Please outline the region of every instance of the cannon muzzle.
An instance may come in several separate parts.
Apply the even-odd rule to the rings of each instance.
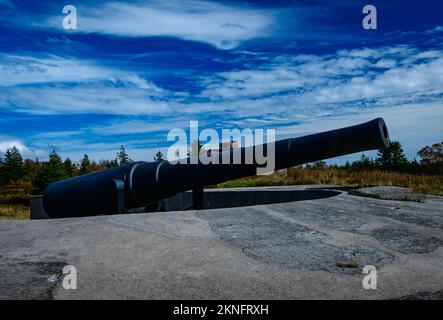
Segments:
[[[44,191],[43,204],[46,212],[52,218],[74,217],[120,213],[128,209],[146,206],[180,192],[212,185],[234,179],[255,175],[258,168],[263,167],[263,163],[259,163],[256,158],[251,162],[245,163],[246,155],[251,154],[255,155],[256,148],[261,148],[265,154],[273,150],[274,169],[278,170],[306,163],[363,151],[389,148],[388,130],[382,117],[371,121],[357,125],[324,132],[300,137],[287,139],[256,146],[238,148],[227,151],[214,153],[210,157],[214,160],[207,164],[188,158],[184,161],[177,163],[167,161],[147,162],[139,162],[51,183]],[[243,162],[227,164],[223,159],[233,159],[239,155]]]

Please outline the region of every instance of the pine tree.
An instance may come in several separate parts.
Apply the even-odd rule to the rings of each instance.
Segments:
[[[89,158],[87,154],[84,154],[83,158],[81,161],[79,173],[79,175],[82,175],[87,174],[91,172],[91,164]]]
[[[321,161],[317,161],[312,164],[312,168],[315,169],[326,169],[327,167],[327,163],[325,161],[319,160]]]
[[[117,157],[116,159],[110,161],[108,165],[107,164],[107,168],[112,168],[117,167],[119,166]]]
[[[400,142],[396,141],[395,142],[392,147],[393,150],[392,153],[393,154],[392,159],[393,169],[397,171],[404,171],[404,170],[408,163],[408,161],[401,146]]]
[[[19,150],[16,146],[11,147],[13,148],[8,148],[4,156],[2,168],[2,173],[0,179],[2,183],[6,183],[19,180],[25,177],[25,170],[22,157]]]
[[[119,162],[119,165],[123,165],[130,164],[132,161],[129,157],[125,150],[124,146],[122,145],[121,144],[120,150],[117,154],[117,158]]]
[[[73,177],[76,176],[77,170],[76,166],[73,164],[69,157],[68,158],[67,157],[63,163],[63,165],[67,174],[69,177]]]
[[[164,160],[163,157],[163,155],[161,151],[159,150],[154,157],[154,161],[160,161]]]
[[[199,140],[194,140],[194,141],[190,146],[190,151],[188,152],[188,156],[194,157],[195,156],[200,155],[203,150],[203,146],[200,142]]]
[[[41,193],[46,187],[50,183],[56,181],[65,179],[69,177],[66,171],[61,158],[54,149],[53,149],[49,156],[49,161],[42,164],[42,167],[39,171],[34,181],[33,188],[33,193]]]
[[[406,157],[399,141],[391,141],[389,148],[383,150],[379,150],[378,155],[378,159],[377,157],[376,162],[380,168],[385,170],[404,171],[408,165],[408,161]]]
[[[356,161],[352,162],[351,167],[352,170],[357,171],[371,170],[374,169],[375,165],[375,162],[367,156],[363,154],[362,154],[360,159]]]

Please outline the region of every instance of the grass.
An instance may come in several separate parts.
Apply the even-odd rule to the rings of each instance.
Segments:
[[[0,220],[9,219],[24,220],[29,219],[29,207],[24,205],[18,204],[0,204]]]
[[[0,186],[0,219],[29,219],[29,202],[31,186],[30,183],[22,182],[18,182],[13,184],[5,185]]]
[[[257,176],[239,179],[219,184],[215,187],[223,188],[236,187],[274,186],[285,185],[316,184],[332,184],[341,185],[345,187],[361,187],[377,185],[397,186],[410,188],[414,192],[437,195],[443,195],[443,175],[417,175],[393,172],[372,170],[368,171],[353,172],[337,168],[308,169],[298,167],[289,169],[285,172],[279,172],[265,176]]]

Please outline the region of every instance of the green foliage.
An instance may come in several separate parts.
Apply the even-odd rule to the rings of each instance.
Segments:
[[[438,174],[443,174],[443,142],[439,142],[441,143],[436,143],[431,146],[427,146],[423,148],[418,151],[417,155],[419,155],[421,159],[421,164],[425,172],[429,173]]]
[[[400,142],[396,141],[391,141],[390,147],[384,150],[379,150],[378,157],[376,161],[380,169],[384,170],[388,170],[402,172],[406,172],[408,165],[408,161],[401,146]]]
[[[361,158],[359,160],[355,161],[350,165],[350,169],[353,171],[357,171],[370,170],[375,168],[376,164],[373,160],[366,156],[367,155],[362,154]]]
[[[0,183],[3,184],[23,179],[26,174],[25,169],[23,163],[23,159],[21,155],[19,150],[14,145],[12,148],[8,148],[6,151],[0,167]]]
[[[199,140],[194,140],[194,142],[190,145],[190,149],[188,153],[188,156],[192,156],[191,157],[199,155],[202,152],[203,146],[200,142]]]
[[[108,163],[106,167],[108,168],[112,168],[117,167],[119,166],[117,158],[115,159],[110,161],[109,164]]]
[[[323,169],[327,167],[327,163],[324,161],[316,161],[316,163],[315,161],[311,167],[315,169]]]
[[[65,179],[69,177],[68,173],[66,171],[61,158],[54,149],[53,149],[49,156],[49,161],[44,163],[43,163],[42,167],[39,171],[34,181],[33,188],[33,193],[41,193],[46,187],[49,183],[60,180]]]
[[[77,175],[77,168],[72,162],[68,156],[63,163],[64,168],[66,172],[69,177],[73,177]]]
[[[119,165],[124,165],[132,163],[132,161],[129,157],[125,150],[124,146],[122,145],[121,144],[120,150],[117,154],[117,158],[119,163]]]
[[[154,157],[154,161],[160,161],[164,160],[162,152],[159,150]]]
[[[30,159],[26,159],[24,163],[24,169],[26,173],[26,180],[30,182],[34,181],[39,171],[41,166],[39,162],[38,163],[38,159],[35,161],[34,161]]]
[[[82,158],[80,166],[79,175],[83,175],[86,174],[91,173],[91,167],[90,169],[91,163],[87,154],[84,154],[83,158]]]

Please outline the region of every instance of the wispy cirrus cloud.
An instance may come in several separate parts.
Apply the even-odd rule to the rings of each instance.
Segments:
[[[368,49],[340,50],[334,54],[320,55],[283,55],[275,57],[257,67],[218,73],[200,78],[200,86],[204,88],[197,96],[184,92],[174,92],[163,89],[150,80],[131,72],[88,61],[55,57],[40,58],[21,56],[0,56],[0,67],[7,76],[0,81],[3,88],[0,94],[0,107],[12,108],[16,111],[38,114],[63,114],[100,113],[120,115],[188,115],[206,113],[229,112],[233,117],[268,116],[273,114],[288,115],[295,121],[309,116],[341,113],[347,108],[366,107],[409,102],[426,99],[440,99],[443,92],[443,51],[434,49],[423,51],[411,46],[403,45]]]
[[[241,42],[270,34],[270,30],[274,22],[277,11],[273,10],[258,9],[251,6],[234,6],[217,2],[194,0],[180,1],[176,0],[168,1],[153,1],[117,2],[117,1],[101,3],[93,2],[78,4],[78,33],[94,33],[124,37],[174,37],[182,39],[207,43],[222,49],[231,49],[237,47]],[[34,27],[62,29],[60,15],[53,15],[43,20],[32,24]]]
[[[435,50],[422,51],[417,48],[406,46],[392,46],[372,49],[341,50],[336,53],[322,56],[314,55],[281,56],[255,70],[244,70],[220,73],[215,77],[207,80],[206,89],[201,93],[212,101],[228,101],[242,99],[266,100],[272,96],[279,99],[285,98],[296,105],[313,106],[317,110],[321,110],[321,105],[328,105],[336,103],[346,103],[355,102],[357,106],[360,101],[366,101],[366,105],[371,104],[375,105],[385,99],[401,101],[420,94],[437,96],[443,93],[443,51]]]
[[[97,63],[97,61],[64,57],[53,55],[36,55],[0,54],[0,72],[2,76],[0,79],[0,86],[4,86],[9,87],[13,86],[52,83],[75,83],[101,81],[122,82],[131,83],[138,87],[160,91],[158,87],[135,74],[123,70],[105,66]]]
[[[39,57],[28,55],[10,55],[0,54],[0,71],[3,76],[0,80],[0,108],[13,108],[14,111],[38,114],[77,113],[85,113],[136,114],[165,112],[170,109],[165,101],[159,101],[159,97],[163,97],[166,93],[156,85],[134,73],[102,65],[92,61],[72,58],[64,58],[52,55],[44,57]]]

